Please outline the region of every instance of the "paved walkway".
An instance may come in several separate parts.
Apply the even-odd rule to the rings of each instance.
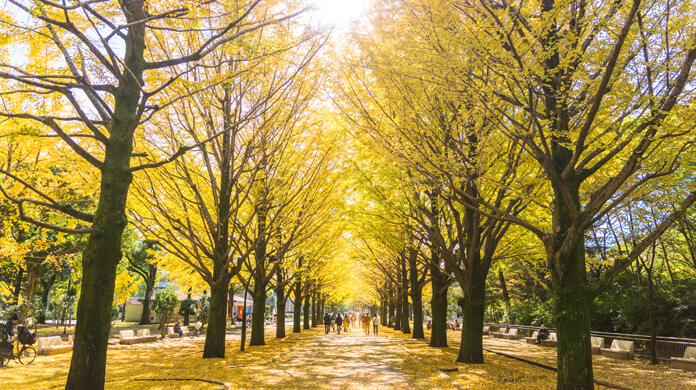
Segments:
[[[455,389],[454,385],[448,380],[414,358],[395,342],[383,337],[367,336],[353,333],[321,335],[278,360],[273,365],[265,367],[264,372],[265,381],[272,377],[278,380],[278,384],[288,388],[329,389]],[[266,383],[266,387],[273,384]]]

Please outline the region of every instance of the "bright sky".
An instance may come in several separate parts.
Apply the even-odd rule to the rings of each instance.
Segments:
[[[334,25],[339,28],[358,18],[365,9],[369,0],[315,0],[314,2],[321,17],[323,23]]]

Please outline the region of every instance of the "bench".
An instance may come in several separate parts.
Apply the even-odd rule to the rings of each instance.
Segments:
[[[696,371],[696,347],[692,346],[688,346],[685,351],[683,358],[672,357],[671,360],[672,367],[676,369],[681,369],[689,371]]]
[[[512,328],[514,329],[510,329],[508,333],[503,335],[503,338],[509,340],[517,340],[518,338],[518,329],[516,328]]]
[[[137,331],[137,335],[141,340],[141,342],[148,342],[155,341],[157,340],[157,336],[151,334],[149,329],[140,329],[138,330]]]
[[[168,332],[167,337],[170,338],[179,338],[179,337],[178,333],[174,332],[174,327],[168,327]],[[189,335],[189,331],[188,327],[183,326],[181,327],[182,333],[182,337],[185,337]]]
[[[484,326],[483,329],[483,335],[489,335],[490,331],[489,328],[490,330],[489,326]]]
[[[155,341],[158,337],[150,335],[149,329],[140,329],[137,336],[133,330],[124,330],[119,332],[120,343],[128,345],[140,343],[145,342]]]
[[[557,345],[557,333],[553,332],[552,331],[549,335],[548,339],[542,340],[541,339],[541,344],[542,346],[551,347],[556,347]]]
[[[527,337],[523,339],[529,344],[536,344],[537,341],[538,331],[534,331],[531,337]]]
[[[495,338],[504,338],[504,334],[505,336],[508,332],[508,328],[502,328],[502,331],[498,332],[492,332],[491,335]]]
[[[630,360],[634,359],[634,342],[630,341],[622,340],[613,340],[610,348],[600,348],[602,356],[610,358],[619,359]]]
[[[596,355],[600,355],[601,354],[601,350],[604,346],[604,338],[602,337],[591,337],[591,342],[592,354]]]
[[[37,340],[37,353],[41,355],[52,355],[56,354],[65,353],[72,351],[73,347],[72,343],[64,345],[60,336],[52,336],[50,337],[39,337]]]

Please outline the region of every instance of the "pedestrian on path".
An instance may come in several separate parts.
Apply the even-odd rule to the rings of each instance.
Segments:
[[[378,330],[380,317],[377,314],[376,316],[372,318],[373,328],[373,333],[374,335],[378,335]]]
[[[330,330],[331,322],[331,316],[328,314],[330,313],[326,313],[324,317],[325,333],[328,334]]]
[[[331,325],[331,330],[332,332],[335,331],[336,317],[336,313],[332,314],[330,323]]]
[[[339,313],[336,318],[337,332],[339,335],[343,324],[343,318],[341,314]]]
[[[366,313],[363,321],[363,325],[365,332],[366,336],[370,334],[370,325],[371,319],[370,315]]]

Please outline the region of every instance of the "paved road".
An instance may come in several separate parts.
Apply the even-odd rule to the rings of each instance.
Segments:
[[[277,383],[266,383],[261,387],[281,386],[298,389],[454,389],[453,385],[430,368],[412,357],[396,343],[386,338],[350,333],[341,335],[331,334],[319,336],[288,354],[264,369],[264,377],[266,381],[272,378]]]

